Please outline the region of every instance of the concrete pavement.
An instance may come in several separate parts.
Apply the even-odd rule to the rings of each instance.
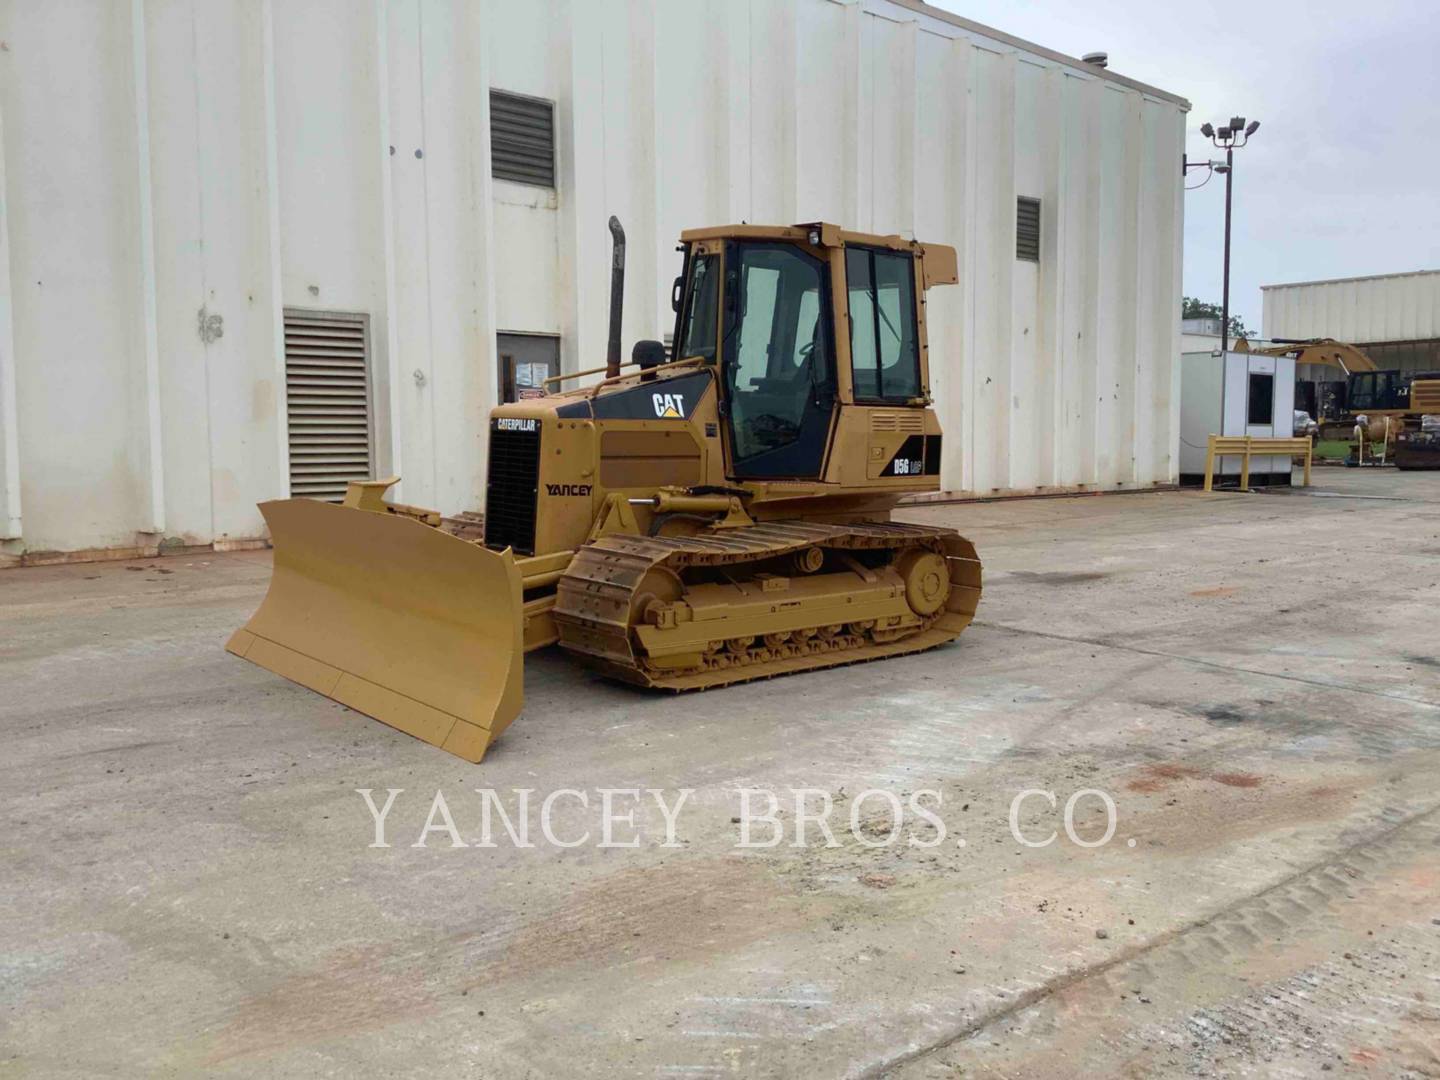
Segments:
[[[602,682],[550,652],[528,658],[526,711],[479,766],[468,765],[221,652],[265,590],[268,552],[0,571],[0,801],[6,822],[0,901],[0,1074],[22,1076],[931,1076],[1440,1074],[1440,475],[1324,470],[1310,494],[1138,494],[927,507],[905,517],[957,526],[976,542],[988,574],[977,622],[955,643],[933,653],[687,696],[652,695]],[[780,846],[740,848],[739,788],[773,789],[789,807]],[[479,847],[483,795],[490,788],[513,819],[530,788],[530,847],[516,847],[492,814],[492,847]],[[791,846],[797,789],[814,810],[828,794],[835,845]],[[640,847],[599,847],[601,788],[641,791],[615,799],[615,835]],[[356,789],[396,794],[377,849],[373,815]],[[558,847],[543,837],[538,801],[563,788],[550,810]],[[903,826],[890,846],[887,795],[857,797],[871,789],[896,796]],[[455,847],[433,804],[439,791],[466,847]],[[652,788],[678,810],[671,845]]]

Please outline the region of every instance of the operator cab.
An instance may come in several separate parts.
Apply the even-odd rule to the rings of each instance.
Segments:
[[[896,237],[870,237],[820,225],[788,228],[737,227],[685,233],[685,271],[674,288],[676,359],[700,358],[718,368],[720,410],[729,476],[738,479],[814,479],[822,476],[839,406],[855,404],[922,409],[929,403],[920,305],[922,245]]]
[[[1440,373],[1392,370],[1352,373],[1348,378],[1347,397],[1347,407],[1352,413],[1371,412],[1382,410],[1409,410],[1411,403],[1411,383],[1416,380],[1440,378]]]

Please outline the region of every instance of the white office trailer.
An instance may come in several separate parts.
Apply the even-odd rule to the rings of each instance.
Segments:
[[[1205,468],[1209,435],[1291,438],[1294,432],[1295,360],[1289,357],[1272,357],[1232,351],[1224,354],[1214,351],[1184,352],[1181,362],[1182,377],[1180,439],[1180,474],[1185,483],[1201,483]],[[1251,458],[1251,482],[1258,485],[1290,483],[1292,465],[1288,457],[1264,456]],[[1238,476],[1242,470],[1239,457],[1227,457],[1216,465],[1215,476]]]
[[[705,224],[827,221],[956,246],[962,284],[933,291],[928,308],[934,390],[944,429],[943,486],[955,494],[1146,488],[1177,479],[1183,99],[910,0],[70,0],[0,5],[0,199],[0,561],[55,551],[239,545],[264,536],[255,502],[294,493],[333,497],[348,477],[401,473],[400,499],[451,513],[484,506],[487,411],[500,399],[540,393],[545,375],[603,364],[609,288],[609,214],[619,215],[630,237],[624,344],[669,333],[679,230]]]

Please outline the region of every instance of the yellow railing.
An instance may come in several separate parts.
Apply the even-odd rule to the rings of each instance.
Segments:
[[[1304,486],[1310,486],[1313,446],[1310,438],[1277,438],[1242,436],[1220,436],[1212,434],[1208,440],[1204,487],[1205,492],[1212,491],[1216,459],[1226,456],[1242,456],[1240,490],[1249,491],[1250,458],[1254,456],[1304,457]]]

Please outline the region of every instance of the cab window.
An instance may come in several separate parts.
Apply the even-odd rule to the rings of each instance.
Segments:
[[[849,307],[853,382],[857,400],[905,401],[922,396],[920,381],[918,331],[914,286],[914,260],[907,254],[860,247],[846,248],[846,271]]]
[[[691,270],[688,306],[683,322],[683,329],[676,358],[701,357],[711,362],[716,358],[717,337],[719,257],[710,253],[695,257]]]

